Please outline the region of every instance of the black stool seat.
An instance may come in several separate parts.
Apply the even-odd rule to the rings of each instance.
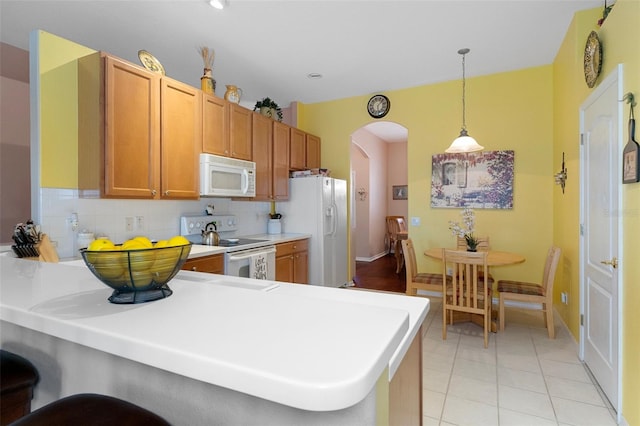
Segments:
[[[39,379],[39,375],[37,369],[26,359],[16,354],[4,350],[0,350],[0,424],[5,425],[27,414],[31,411],[31,401],[33,397],[33,390]]]
[[[109,396],[94,394],[77,394],[58,400],[38,409],[14,422],[10,426],[64,426],[73,425],[96,426],[137,426],[141,425],[150,426],[166,426],[170,424],[159,416],[145,409],[131,403]]]

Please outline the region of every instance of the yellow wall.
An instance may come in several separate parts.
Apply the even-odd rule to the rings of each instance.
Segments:
[[[43,31],[38,31],[38,44],[40,83],[40,135],[41,159],[46,159],[41,161],[41,187],[72,188],[78,188],[78,101],[77,78],[77,58],[87,55],[95,51]]]
[[[633,93],[640,102],[640,38],[637,33],[640,22],[640,3],[636,0],[618,0],[601,29],[595,24],[601,15],[600,8],[576,14],[554,63],[554,107],[555,111],[554,156],[557,170],[563,150],[569,156],[568,169],[567,194],[563,197],[556,195],[554,202],[555,241],[563,247],[565,268],[563,274],[565,289],[570,292],[570,307],[559,310],[574,336],[579,337],[579,301],[580,293],[579,270],[579,237],[577,224],[579,220],[579,140],[579,107],[593,91],[586,86],[583,77],[583,54],[585,41],[590,31],[597,30],[603,45],[604,59],[600,81],[612,72],[618,64],[623,64],[623,91]],[[623,397],[622,414],[629,425],[640,424],[640,325],[640,311],[637,307],[640,302],[640,264],[637,260],[637,240],[640,235],[640,184],[623,185],[623,251],[620,255],[622,272],[622,320],[620,337],[623,342],[622,359],[622,393]],[[623,119],[626,123],[630,107],[625,103]],[[624,125],[623,144],[629,139],[627,129]],[[640,103],[635,110],[640,111]]]
[[[540,277],[547,248],[552,243],[552,193],[561,191],[553,182],[552,151],[552,67],[548,65],[519,71],[467,79],[467,126],[470,134],[489,150],[515,150],[514,206],[513,210],[477,210],[477,233],[490,235],[492,247],[523,253],[528,260],[522,265],[498,268],[491,273],[497,278],[513,278],[527,276]],[[430,207],[431,159],[433,154],[442,153],[459,133],[462,113],[460,80],[384,93],[391,99],[391,109],[385,120],[396,122],[406,127],[409,133],[408,148],[409,217],[421,217],[421,226],[408,226],[418,254],[430,247],[454,245],[454,238],[448,229],[448,220],[460,220],[460,209],[434,209]],[[299,109],[299,127],[322,137],[322,166],[332,169],[332,176],[349,179],[349,153],[350,135],[360,127],[372,121],[366,111],[367,95],[322,103],[301,105]],[[439,264],[418,255],[419,269],[439,270]],[[473,51],[467,58],[468,64],[483,58],[473,57]],[[453,51],[451,61],[460,61],[458,55]]]
[[[579,271],[579,107],[592,91],[585,84],[583,74],[584,43],[590,30],[597,29],[604,46],[603,77],[609,74],[619,62],[624,64],[624,92],[634,92],[638,101],[636,111],[640,117],[640,38],[636,33],[640,19],[640,3],[636,0],[618,0],[602,28],[598,29],[595,23],[601,14],[601,7],[576,14],[553,65],[467,79],[467,124],[470,134],[489,150],[515,149],[514,209],[509,211],[477,210],[477,232],[490,235],[492,247],[523,253],[527,259],[524,265],[496,268],[491,272],[498,278],[540,276],[546,250],[552,242],[563,248],[563,254],[556,278],[554,293],[555,306],[575,337],[579,339],[580,292]],[[384,93],[392,100],[391,112],[383,119],[396,122],[409,129],[408,153],[409,217],[421,217],[421,227],[408,227],[418,253],[429,247],[454,244],[447,228],[447,220],[459,220],[458,210],[430,209],[430,191],[431,155],[442,152],[459,133],[461,115],[460,80]],[[634,260],[640,228],[640,183],[623,187],[623,225],[625,238],[623,242],[622,339],[623,402],[622,413],[629,424],[640,424],[640,325],[640,262]],[[349,136],[358,128],[372,121],[365,111],[368,95],[314,104],[298,105],[299,127],[322,137],[322,162],[336,177],[349,179]],[[565,194],[553,182],[553,174],[560,170],[564,151],[569,175]],[[418,255],[419,268],[435,270],[437,264]],[[561,291],[569,292],[569,306],[558,303]],[[467,58],[467,64],[483,60],[472,53]],[[625,104],[624,117],[628,117],[629,107]],[[625,142],[628,137],[625,125]]]

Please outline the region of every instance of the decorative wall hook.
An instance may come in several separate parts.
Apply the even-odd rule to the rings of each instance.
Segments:
[[[361,187],[357,189],[357,193],[359,197],[360,201],[365,201],[367,196],[367,193],[365,188],[363,187]]]
[[[562,168],[560,172],[556,173],[554,176],[555,182],[556,184],[561,186],[563,194],[564,194],[565,187],[565,183],[567,179],[567,170],[565,166],[564,151],[563,153],[562,164]]]

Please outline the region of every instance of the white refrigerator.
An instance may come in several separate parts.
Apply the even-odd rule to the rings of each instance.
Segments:
[[[309,283],[313,285],[339,287],[348,283],[347,218],[347,188],[346,181],[322,176],[315,175],[290,179],[290,196],[288,202],[278,203],[278,212],[282,214],[282,231],[288,233],[308,233],[312,235],[309,241]]]

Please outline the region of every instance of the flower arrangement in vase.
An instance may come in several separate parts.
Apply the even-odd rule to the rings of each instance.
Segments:
[[[469,208],[466,208],[461,211],[463,222],[462,226],[459,222],[449,221],[449,228],[455,236],[464,238],[467,245],[467,250],[473,252],[477,250],[478,242],[477,238],[473,234],[475,223],[475,213],[473,209]]]
[[[215,95],[216,82],[212,76],[212,72],[214,57],[215,54],[214,49],[207,47],[200,47],[199,50],[201,56],[203,60],[204,68],[204,74],[201,78],[201,89],[206,93],[213,95]]]

